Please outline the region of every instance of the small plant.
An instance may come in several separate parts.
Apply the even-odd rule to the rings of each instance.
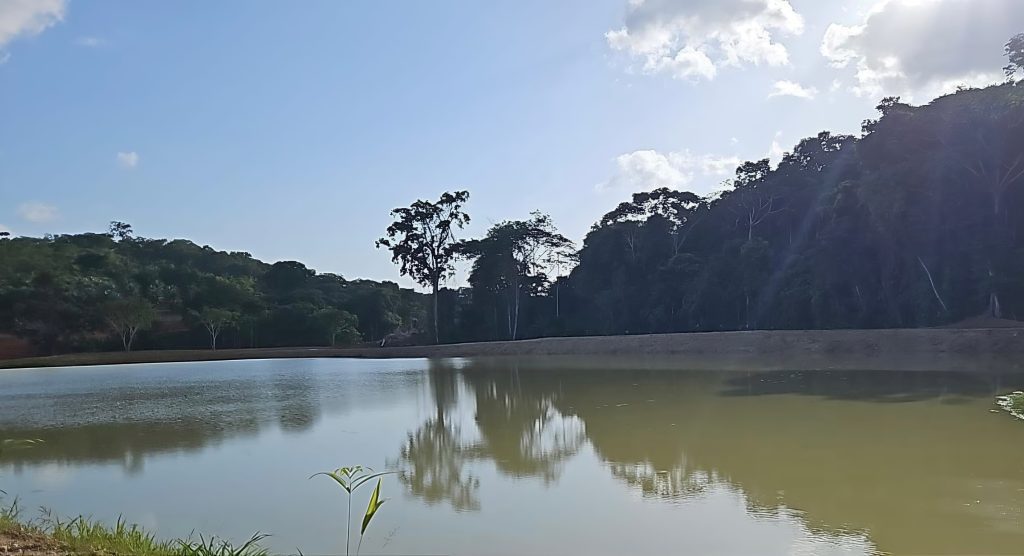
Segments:
[[[1024,391],[1016,391],[1008,395],[1002,396],[997,396],[996,401],[997,405],[1015,417],[1020,419],[1024,419]]]
[[[201,535],[199,542],[187,541],[178,541],[178,547],[175,551],[175,556],[266,556],[269,552],[257,545],[269,535],[257,533],[241,546],[236,548],[227,541],[218,541],[215,536],[207,540]]]
[[[356,554],[358,555],[367,528],[380,507],[386,500],[380,498],[382,477],[393,472],[374,472],[370,467],[355,466],[339,468],[334,471],[317,473],[310,477],[323,476],[329,477],[345,490],[347,497],[346,543],[346,556],[350,553],[352,495],[359,487],[376,478],[377,482],[362,520]]]
[[[0,506],[0,532],[6,532],[10,530],[15,530],[20,529],[22,525],[19,518],[21,514],[17,499],[15,499],[10,506]]]

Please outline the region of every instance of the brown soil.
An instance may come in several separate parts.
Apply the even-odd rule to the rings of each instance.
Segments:
[[[60,556],[68,553],[61,549],[59,543],[50,538],[40,534],[23,530],[21,531],[8,531],[0,534],[0,555],[6,556],[10,555],[27,556]]]
[[[1024,328],[987,328],[797,331],[755,331],[588,337],[545,338],[528,340],[473,343],[432,346],[337,348],[275,348],[271,349],[151,351],[74,354],[0,361],[0,368],[40,367],[155,362],[317,357],[388,358],[424,358],[511,356],[519,357],[590,356],[600,359],[619,358],[659,358],[676,367],[730,370],[809,369],[992,370],[1024,371]]]

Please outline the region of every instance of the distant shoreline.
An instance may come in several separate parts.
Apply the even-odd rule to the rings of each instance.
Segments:
[[[694,369],[723,370],[873,370],[1024,371],[1024,328],[1000,328],[970,329],[945,328],[937,329],[835,330],[809,331],[743,331],[614,336],[564,337],[426,346],[338,348],[321,347],[202,350],[166,350],[67,354],[53,356],[0,360],[0,369],[143,363],[286,358],[365,358],[382,359],[405,358],[516,357],[524,358],[565,356],[656,361],[659,366]]]

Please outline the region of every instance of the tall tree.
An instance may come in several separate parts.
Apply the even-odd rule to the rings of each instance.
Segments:
[[[547,274],[556,266],[569,260],[575,249],[572,242],[557,231],[549,215],[534,211],[529,220],[503,222],[492,227],[484,238],[460,243],[457,249],[461,255],[474,261],[469,283],[475,287],[499,296],[504,300],[508,338],[513,340],[518,337],[523,297],[540,293],[549,285]]]
[[[205,308],[196,314],[197,318],[210,335],[211,343],[211,349],[216,350],[219,337],[224,328],[233,325],[238,319],[240,315],[236,312],[219,308]]]
[[[152,305],[144,299],[133,298],[112,301],[107,304],[105,312],[109,323],[121,339],[123,348],[126,352],[131,351],[137,334],[140,330],[149,327],[155,319],[156,314]]]
[[[408,207],[394,209],[390,214],[396,220],[386,229],[386,236],[376,242],[377,248],[385,247],[392,252],[392,261],[399,264],[401,273],[410,277],[422,286],[431,288],[433,309],[432,313],[435,344],[440,342],[438,326],[438,293],[441,281],[452,275],[456,241],[454,230],[463,228],[471,219],[462,209],[469,198],[469,191],[457,191],[453,193],[446,192],[435,202],[418,200]]]
[[[113,238],[119,241],[131,240],[134,235],[133,229],[131,225],[120,221],[111,221],[109,225],[108,235]]]

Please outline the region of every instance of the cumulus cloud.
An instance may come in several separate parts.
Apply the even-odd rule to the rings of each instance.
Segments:
[[[767,96],[770,98],[785,96],[795,97],[809,100],[813,99],[817,96],[818,92],[817,88],[813,87],[806,87],[796,82],[785,80],[774,82],[772,92]]]
[[[642,70],[648,73],[663,73],[681,79],[713,79],[721,66],[739,66],[745,63],[774,65],[789,64],[788,50],[778,40],[779,35],[794,35],[802,33],[804,26],[803,17],[795,11],[788,0],[630,0],[624,27],[606,33],[606,40],[612,49],[625,52],[642,63]]]
[[[18,208],[18,213],[21,218],[32,223],[46,223],[51,222],[59,218],[59,211],[55,206],[33,201],[21,204]]]
[[[118,152],[116,155],[117,163],[123,168],[131,169],[137,166],[139,162],[139,155],[133,151],[127,152]]]
[[[1024,0],[880,0],[859,24],[849,25],[834,23],[828,27],[819,50],[835,68],[854,68],[856,84],[851,89],[860,96],[902,95],[910,97],[933,96],[952,91],[959,85],[978,86],[1001,81],[1003,45],[1011,36],[1021,31],[1019,22],[1024,21]]]
[[[7,44],[16,39],[36,35],[63,19],[66,7],[66,0],[2,0],[0,4],[0,60],[6,60],[9,55],[1,51]]]
[[[687,150],[663,153],[655,150],[640,150],[619,155],[616,159],[617,173],[608,181],[598,185],[598,190],[623,190],[631,192],[643,191],[663,187],[681,189],[690,186],[697,176],[730,176],[741,162],[739,158],[732,156],[696,155]]]

